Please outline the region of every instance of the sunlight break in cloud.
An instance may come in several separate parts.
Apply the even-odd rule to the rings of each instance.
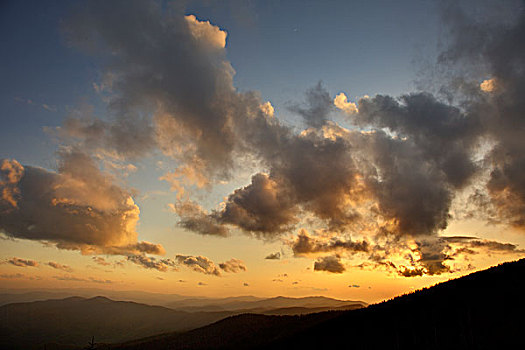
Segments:
[[[334,99],[334,104],[337,108],[350,115],[358,113],[358,109],[356,104],[352,102],[348,101],[347,95],[342,92],[341,91]]]

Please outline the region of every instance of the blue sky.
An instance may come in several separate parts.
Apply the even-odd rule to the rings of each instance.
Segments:
[[[236,71],[235,86],[241,90],[258,90],[264,99],[271,101],[283,118],[293,119],[286,107],[292,102],[302,102],[304,91],[321,81],[332,94],[344,91],[352,97],[382,93],[396,96],[413,90],[420,63],[433,59],[440,34],[436,4],[432,1],[374,1],[370,2],[354,1],[260,1],[233,3],[229,5],[213,2],[202,5],[190,3],[186,11],[219,26],[228,32],[227,55]],[[53,163],[52,151],[55,146],[43,131],[42,126],[57,126],[74,108],[85,103],[95,105],[99,113],[104,114],[104,105],[94,91],[92,84],[101,78],[97,62],[69,47],[61,29],[61,22],[68,12],[71,2],[4,1],[0,24],[1,28],[2,54],[0,105],[3,125],[0,144],[1,157],[14,157],[23,161],[48,167]]]

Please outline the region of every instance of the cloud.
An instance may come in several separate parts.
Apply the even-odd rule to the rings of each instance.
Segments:
[[[0,184],[0,192],[3,196],[0,200],[0,230],[9,237],[39,241],[54,245],[62,249],[79,250],[84,254],[95,254],[99,253],[112,254],[144,253],[163,254],[164,250],[160,245],[138,241],[135,228],[139,218],[139,208],[134,202],[129,192],[115,184],[115,180],[109,175],[100,171],[93,159],[83,152],[73,149],[60,149],[59,154],[60,159],[57,173],[40,168],[20,165],[16,160],[1,160],[2,180]]]
[[[94,283],[101,284],[110,284],[114,283],[114,281],[107,279],[99,279],[91,277],[86,278],[82,278],[71,275],[66,275],[62,276],[53,276],[53,278],[61,281],[78,282]]]
[[[373,249],[367,241],[344,241],[337,238],[332,238],[328,241],[324,241],[310,237],[307,231],[301,228],[296,240],[291,243],[293,252],[295,256],[306,256],[310,254],[337,252],[344,252],[348,254],[353,254],[361,252],[366,253]]]
[[[19,273],[15,273],[17,274],[0,274],[0,278],[5,279],[15,279],[24,278],[25,276],[26,275]]]
[[[210,46],[215,48],[222,49],[226,47],[226,41],[227,33],[216,26],[211,24],[209,21],[201,21],[197,19],[195,15],[186,15],[185,18],[188,24],[190,32],[194,36],[197,41],[203,41]]]
[[[188,267],[197,272],[198,272],[210,275],[221,276],[220,270],[215,264],[214,262],[203,256],[191,256],[177,255],[176,260],[178,263]]]
[[[201,174],[213,178],[226,178],[233,163],[232,153],[235,147],[235,126],[232,119],[244,117],[243,104],[244,96],[237,93],[233,87],[234,70],[225,58],[226,32],[208,21],[203,21],[192,15],[185,15],[182,6],[172,6],[169,11],[164,11],[159,3],[154,1],[118,1],[109,3],[90,2],[81,4],[63,25],[70,44],[89,54],[102,57],[107,64],[104,68],[104,76],[111,76],[111,90],[108,97],[110,119],[71,117],[70,124],[80,124],[80,127],[62,129],[66,134],[73,135],[82,143],[104,148],[125,157],[141,157],[158,148],[166,155],[175,159],[182,165],[202,164]],[[250,96],[250,106],[259,107],[260,103]]]
[[[342,92],[335,97],[333,102],[336,107],[344,112],[349,115],[352,115],[358,113],[358,109],[356,104],[352,102],[349,102],[347,96]]]
[[[525,21],[524,10],[509,3],[499,6],[483,4],[473,12],[450,1],[442,5],[451,43],[438,58],[438,65],[448,74],[433,82],[435,93],[419,91],[397,97],[379,95],[352,103],[343,92],[334,98],[320,83],[307,91],[305,102],[289,108],[303,118],[306,131],[284,125],[255,91],[239,92],[233,85],[234,70],[226,58],[226,32],[211,23],[186,15],[182,6],[164,12],[159,3],[143,1],[84,2],[64,26],[71,44],[106,61],[102,74],[107,79],[108,118],[99,119],[88,109],[70,117],[56,133],[87,153],[101,150],[122,159],[137,158],[159,150],[178,165],[163,177],[177,193],[177,202],[171,205],[181,227],[205,235],[226,236],[235,229],[262,239],[273,240],[308,225],[318,234],[300,234],[292,244],[295,256],[332,254],[316,260],[318,268],[341,265],[340,258],[357,252],[368,255],[368,264],[406,276],[452,272],[449,262],[454,253],[455,245],[438,237],[451,221],[451,207],[460,194],[477,186],[479,194],[466,208],[489,221],[525,229],[524,140],[524,111],[525,61],[521,43]],[[60,247],[113,254],[162,253],[161,247],[139,245],[135,231],[139,211],[129,194],[97,171],[87,178],[63,166],[55,173],[4,160],[1,169],[0,229],[9,236],[50,242]],[[209,188],[220,181],[229,180],[241,161],[248,158],[260,166],[249,183],[232,191],[215,209],[205,208],[190,198],[192,189]],[[180,256],[177,261],[207,274],[220,270],[203,257]],[[344,128],[330,119],[335,107],[351,113],[350,128]],[[490,248],[463,242],[463,253]],[[60,231],[50,231],[46,217],[63,224]],[[50,193],[42,191],[36,182],[55,185]],[[493,244],[491,249],[512,252],[511,247]],[[15,225],[35,216],[38,224]],[[62,156],[64,165],[81,156]],[[98,200],[100,185],[109,198]],[[85,222],[98,230],[78,230]],[[502,11],[513,14],[489,20]]]
[[[333,104],[330,95],[322,85],[320,81],[315,87],[311,88],[306,91],[306,102],[304,107],[300,105],[294,105],[290,107],[290,110],[302,116],[307,126],[317,128],[321,127],[329,119],[329,115],[333,108]]]
[[[266,115],[270,117],[273,117],[275,112],[274,108],[270,102],[268,101],[260,105],[260,108],[262,112]]]
[[[95,263],[104,266],[108,266],[112,264],[108,262],[102,257],[96,256],[92,257],[92,258]]]
[[[47,265],[55,269],[63,270],[68,272],[72,272],[72,268],[70,266],[66,265],[65,265],[51,261],[47,263]]]
[[[247,270],[246,266],[245,266],[243,261],[238,259],[233,258],[225,262],[219,264],[219,267],[224,271],[230,273],[236,273]]]
[[[175,261],[168,258],[160,259],[155,258],[144,255],[128,255],[127,260],[145,268],[159,270],[157,271],[165,272],[172,268],[176,267]]]
[[[260,173],[253,176],[251,184],[241,189],[239,189],[229,196],[222,211],[213,215],[218,222],[232,224],[239,227],[248,232],[252,232],[258,234],[272,234],[276,232],[283,232],[289,229],[291,224],[295,222],[293,203],[289,200],[289,196],[280,189],[278,183],[265,174]]]
[[[229,232],[227,228],[222,225],[212,216],[205,212],[205,210],[199,205],[190,201],[179,201],[177,204],[170,204],[171,210],[177,214],[180,218],[178,225],[183,228],[200,234],[207,235],[221,236],[223,237],[227,236]]]
[[[480,89],[485,92],[492,92],[496,89],[497,85],[497,83],[495,79],[486,79],[488,80],[484,80],[480,85]]]
[[[15,257],[12,258],[7,260],[6,262],[15,266],[22,267],[35,267],[39,266],[39,263],[37,261],[26,259],[22,259]]]
[[[341,262],[340,258],[337,256],[326,256],[328,257],[323,257],[315,261],[314,266],[314,271],[324,271],[332,273],[343,273],[346,269],[344,265]]]
[[[272,253],[266,256],[265,259],[274,260],[279,260],[281,257],[281,253],[279,252],[274,252],[276,253]]]

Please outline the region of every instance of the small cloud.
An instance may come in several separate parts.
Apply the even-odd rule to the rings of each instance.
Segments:
[[[20,97],[14,97],[14,100],[18,102],[25,103],[30,105],[34,103],[33,102],[31,99],[27,99]]]
[[[342,273],[346,270],[344,266],[341,262],[339,256],[335,255],[336,256],[329,256],[318,259],[314,264],[314,271],[324,271],[332,273]]]
[[[155,269],[162,272],[166,272],[171,267],[175,267],[175,262],[168,258],[162,259],[158,259],[144,255],[131,255],[126,258],[130,261],[136,264],[144,267],[150,269]]]
[[[281,258],[281,254],[280,252],[276,252],[276,253],[269,254],[269,255],[265,257],[265,259],[272,260],[279,260]]]
[[[103,257],[94,256],[93,258],[92,256],[92,260],[96,263],[103,266],[107,266],[111,264],[110,263],[106,261]]]
[[[22,267],[36,267],[39,265],[37,261],[31,260],[22,259],[15,257],[14,257],[10,259],[6,262],[15,266]]]
[[[246,271],[247,269],[242,260],[237,259],[233,258],[228,261],[219,264],[219,267],[226,272],[231,273],[237,273],[242,271]]]
[[[53,268],[69,272],[71,272],[73,271],[71,267],[67,265],[65,265],[51,261],[47,263],[47,265]]]
[[[51,106],[47,104],[41,104],[42,108],[48,111],[52,112],[56,112],[57,110],[56,106]]]
[[[492,79],[488,79],[483,81],[480,85],[480,89],[485,92],[493,92],[497,87],[497,82],[493,77]]]
[[[20,273],[15,273],[17,274],[0,274],[0,278],[5,279],[14,279],[23,278],[24,276],[24,275]]]
[[[176,255],[176,259],[178,263],[186,266],[194,270],[194,271],[210,275],[221,276],[220,270],[215,264],[215,263],[206,257],[202,256],[192,256]]]
[[[106,280],[94,278],[95,277],[82,278],[70,275],[66,275],[62,276],[53,276],[53,278],[62,281],[83,282],[92,283],[105,284],[109,284],[113,283],[113,281],[106,279]]]

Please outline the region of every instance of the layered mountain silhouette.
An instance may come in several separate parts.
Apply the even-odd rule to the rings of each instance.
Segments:
[[[192,298],[186,303],[182,299],[180,306],[188,305],[184,310],[174,308],[179,304],[175,304],[170,308],[148,305],[126,301],[116,301],[100,296],[95,298],[72,297],[60,299],[8,304],[0,307],[0,348],[5,349],[70,349],[85,345],[93,334],[98,342],[111,343],[135,339],[166,332],[183,332],[209,324],[229,316],[242,313],[287,314],[303,314],[335,309],[354,309],[364,307],[365,302],[343,301],[324,297],[290,298],[279,297],[268,299],[263,299],[249,296],[218,299]],[[36,297],[42,294],[23,293],[25,298]]]
[[[184,333],[175,333],[114,345],[100,345],[99,349],[143,350],[154,349],[329,349],[334,348],[363,349],[525,349],[525,339],[523,335],[525,304],[525,258],[516,262],[507,263],[457,279],[358,310],[325,312],[300,316],[271,316],[248,314],[230,317],[210,325]]]

